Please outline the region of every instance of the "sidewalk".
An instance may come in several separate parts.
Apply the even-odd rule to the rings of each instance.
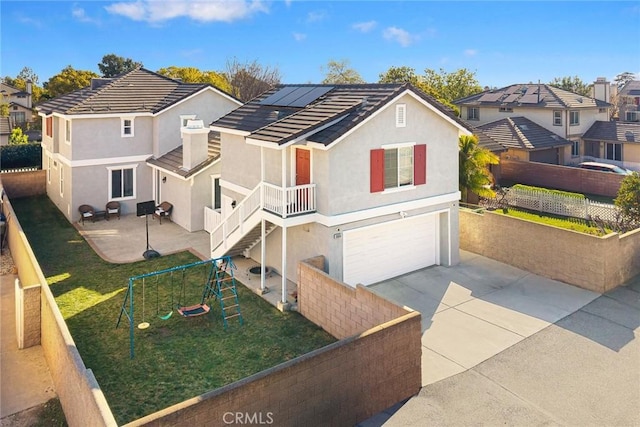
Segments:
[[[12,273],[13,263],[9,252],[6,248],[2,254],[2,273],[0,277],[0,305],[1,309],[0,342],[0,425],[5,426],[12,425],[7,417],[20,413],[43,404],[56,396],[49,369],[45,360],[42,347],[36,346],[21,350],[17,348],[15,309],[15,299],[14,301],[16,275]]]

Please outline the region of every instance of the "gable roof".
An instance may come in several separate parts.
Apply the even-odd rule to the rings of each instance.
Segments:
[[[640,80],[631,80],[626,83],[620,90],[620,95],[625,96],[633,96],[635,97],[640,96]]]
[[[183,145],[181,145],[158,158],[150,158],[145,162],[158,168],[185,178],[189,178],[206,168],[220,158],[220,132],[210,131],[208,135],[208,158],[196,166],[188,170],[183,168]]]
[[[469,126],[462,121],[449,109],[428,95],[408,84],[359,84],[337,85],[306,85],[278,85],[225,116],[211,123],[213,129],[222,131],[229,130],[238,132],[252,140],[281,146],[306,136],[308,140],[327,146],[357,126],[388,103],[408,90],[461,127],[470,130]]]
[[[609,103],[586,96],[581,95],[561,89],[545,84],[516,84],[497,89],[492,89],[454,101],[454,104],[459,105],[486,107],[504,107],[551,108],[606,108],[612,106]]]
[[[536,150],[550,148],[572,144],[572,142],[561,137],[556,134],[524,117],[509,117],[479,126],[478,128],[506,148],[513,148],[531,150]]]
[[[496,153],[508,150],[491,136],[482,130],[483,129],[475,128],[473,130],[473,134],[477,137],[478,141],[478,146],[487,149],[492,152]]]
[[[640,124],[636,123],[629,123],[613,121],[596,121],[584,134],[582,138],[586,140],[610,141],[623,142],[640,142]]]
[[[137,68],[113,78],[93,79],[91,85],[67,94],[60,96],[37,105],[36,109],[46,114],[57,113],[68,115],[93,114],[157,113],[190,96],[206,88],[211,88],[230,98],[236,99],[209,84],[197,83],[184,83],[178,80],[172,79],[142,68]]]

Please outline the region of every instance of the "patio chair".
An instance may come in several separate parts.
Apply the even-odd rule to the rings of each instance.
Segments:
[[[160,225],[162,222],[162,217],[166,218],[171,219],[171,215],[173,206],[171,203],[164,201],[156,207],[155,212],[154,210],[153,218],[158,217],[160,221]]]
[[[84,226],[84,223],[85,219],[91,219],[92,222],[95,222],[95,211],[93,207],[89,205],[83,204],[84,205],[80,205],[78,209],[81,215],[81,221]]]
[[[109,220],[111,216],[117,216],[118,219],[120,219],[120,215],[121,211],[120,203],[117,201],[111,201],[106,204],[105,209],[106,213],[105,214],[105,220]]]

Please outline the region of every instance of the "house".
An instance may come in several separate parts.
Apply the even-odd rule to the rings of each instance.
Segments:
[[[585,156],[589,156],[588,160],[605,159],[607,163],[616,164],[623,167],[634,170],[640,170],[640,123],[623,122],[615,121],[597,121],[591,127],[583,136],[585,148]]]
[[[572,158],[582,155],[584,151],[581,138],[595,121],[609,121],[608,89],[609,84],[604,79],[594,82],[594,93],[602,98],[593,98],[566,91],[546,84],[515,84],[498,89],[491,89],[453,102],[460,108],[462,118],[476,127],[511,117],[523,117],[557,135],[563,140],[570,140],[572,144],[558,148],[557,164],[567,164],[572,162]]]
[[[0,146],[8,145],[12,130],[11,122],[9,117],[0,117]]]
[[[640,80],[630,80],[619,90],[618,97],[619,120],[626,122],[640,122]]]
[[[429,96],[408,84],[364,84],[360,85],[280,85],[212,123],[210,129],[220,133],[223,161],[219,185],[221,204],[220,224],[211,232],[211,257],[240,253],[281,272],[284,304],[287,279],[295,282],[298,261],[319,255],[326,256],[325,269],[331,277],[353,286],[359,283],[367,285],[434,264],[451,265],[458,263],[458,139],[460,135],[471,135],[471,130],[448,109]]]
[[[203,230],[204,224],[204,207],[211,204],[211,176],[219,166],[215,137],[209,137],[209,130],[201,120],[220,117],[242,104],[235,98],[208,84],[192,84],[174,80],[142,68],[138,68],[113,78],[93,79],[90,86],[39,104],[36,109],[42,118],[43,138],[43,167],[47,172],[47,195],[70,221],[79,220],[78,206],[88,204],[100,211],[108,201],[119,201],[123,214],[136,212],[137,203],[147,201],[167,201],[173,205],[172,220],[189,231]]]
[[[10,117],[14,126],[20,126],[32,121],[33,117],[32,108],[32,83],[30,80],[26,82],[26,89],[22,90],[9,85],[4,82],[0,82],[0,93],[2,97],[1,103],[8,104]]]

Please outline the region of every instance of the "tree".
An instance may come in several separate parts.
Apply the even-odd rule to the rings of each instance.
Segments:
[[[175,79],[179,79],[186,83],[208,83],[226,92],[231,93],[231,86],[226,76],[222,73],[214,71],[202,71],[193,67],[181,67],[171,66],[167,68],[162,68],[156,72],[160,74]]]
[[[355,69],[349,67],[350,62],[346,59],[338,61],[334,60],[330,60],[326,66],[326,68],[321,66],[321,71],[326,73],[322,83],[325,84],[358,84],[365,83],[364,79],[361,76]]]
[[[493,177],[487,166],[499,163],[499,158],[493,153],[485,148],[478,146],[478,138],[474,135],[463,135],[459,137],[459,189],[462,195],[461,200],[466,202],[470,191],[482,197],[486,197],[491,198],[495,197],[495,192],[489,187],[493,182]]]
[[[9,117],[10,113],[9,107],[7,103],[2,102],[0,105],[0,117]]]
[[[247,102],[274,86],[280,83],[281,78],[281,74],[279,69],[275,67],[263,66],[256,61],[241,63],[235,58],[227,61],[225,75],[231,87],[231,94],[242,101]]]
[[[38,85],[39,79],[38,75],[30,68],[25,66],[15,78],[6,75],[3,79],[6,84],[21,90],[26,91],[27,89],[27,82],[31,81],[32,100],[33,104],[37,103],[43,95],[43,89]]]
[[[69,65],[58,74],[52,77],[46,82],[44,83],[44,87],[50,97],[56,97],[64,94],[69,93],[87,86],[91,83],[91,79],[99,77],[96,73],[90,71],[76,70],[70,65]]]
[[[22,129],[19,127],[15,127],[17,128],[12,129],[11,134],[9,138],[9,145],[20,145],[27,144],[28,142],[28,136],[24,134],[23,133]]]
[[[617,75],[614,80],[614,83],[616,83],[618,90],[622,89],[628,82],[634,80],[635,78],[635,74],[631,72],[624,72]]]
[[[483,90],[479,83],[475,77],[475,73],[463,68],[450,73],[441,68],[439,73],[432,69],[425,69],[423,81],[428,88],[428,92],[437,98],[446,101],[450,104],[455,100],[481,92]]]
[[[144,66],[139,62],[134,62],[131,58],[126,58],[112,54],[103,55],[102,61],[97,65],[104,78],[114,77],[130,71],[136,68]]]
[[[420,85],[420,78],[415,72],[414,68],[405,66],[395,67],[397,66],[391,66],[386,72],[379,74],[379,83],[409,83],[415,86]]]
[[[552,80],[549,85],[571,92],[588,97],[591,91],[591,85],[585,83],[577,76],[571,77],[567,76],[559,78],[557,77]]]
[[[617,196],[614,200],[614,204],[620,209],[623,217],[636,224],[640,224],[640,172],[634,172],[630,175],[625,176],[618,191]]]

